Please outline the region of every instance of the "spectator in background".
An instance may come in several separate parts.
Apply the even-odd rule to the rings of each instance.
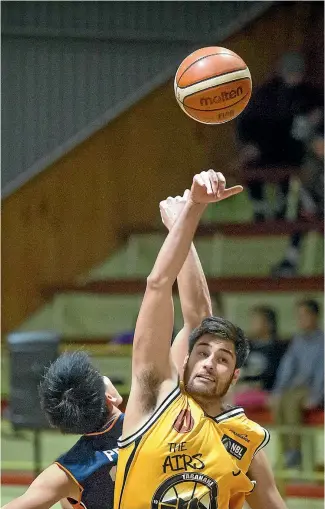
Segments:
[[[300,208],[300,216],[305,219],[311,220],[316,219],[322,219],[324,216],[324,125],[322,119],[315,131],[310,133],[310,138],[308,141],[308,150],[303,164],[301,173]],[[272,275],[276,277],[290,277],[296,275],[303,235],[301,232],[296,232],[291,237],[284,259],[272,269]]]
[[[303,122],[307,129],[318,123],[323,100],[322,93],[304,81],[305,63],[303,57],[298,53],[293,53],[284,54],[279,63],[277,75],[254,92],[249,104],[242,114],[238,117],[238,136],[242,146],[240,156],[240,166],[245,167],[256,168],[266,172],[265,178],[267,182],[267,168],[270,172],[272,167],[300,167],[303,159],[305,148],[304,141],[295,135],[297,129]],[[269,205],[266,201],[264,194],[264,183],[256,180],[249,183],[248,188],[254,211],[255,221],[264,221],[270,214]],[[278,219],[284,218],[286,199],[288,188],[288,178],[279,185],[275,214]]]
[[[298,305],[298,326],[301,332],[295,335],[282,360],[277,374],[271,402],[273,409],[276,425],[287,425],[292,427],[299,426],[302,422],[302,410],[311,409],[323,406],[324,400],[324,332],[319,329],[319,305],[313,300],[303,300]],[[299,465],[301,460],[300,443],[298,435],[292,434],[282,437],[285,454],[286,467],[291,467]]]
[[[286,342],[279,341],[277,330],[277,319],[275,311],[271,308],[266,306],[256,306],[251,310],[250,343],[250,354],[245,364],[242,369],[242,375],[238,384],[237,391],[233,401],[237,405],[246,407],[260,407],[268,404],[268,393],[272,390],[280,360],[286,348]]]

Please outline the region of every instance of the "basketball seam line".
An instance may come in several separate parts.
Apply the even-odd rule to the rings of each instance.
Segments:
[[[183,87],[177,84],[177,88],[184,90],[190,86],[200,84],[198,83],[202,83],[207,80],[211,79],[215,77],[220,77],[234,72],[248,69],[248,67],[246,65],[245,67],[238,69],[233,69],[228,71],[224,73],[218,74],[213,76],[207,77],[201,80],[197,81],[194,82],[189,85],[183,86]]]
[[[223,90],[222,85],[223,85],[225,91],[230,90],[230,86],[237,86],[235,82],[235,84],[232,83],[235,81],[241,80],[246,78],[250,78],[250,84],[251,86],[251,76],[248,68],[243,70],[239,70],[223,76],[218,76],[211,78],[207,79],[204,83],[195,84],[191,85],[184,89],[177,89],[176,98],[178,102],[183,102],[185,98],[193,94],[198,93],[196,94],[202,93],[206,90],[214,89],[217,90]]]
[[[220,52],[216,53],[213,53],[199,58],[190,64],[183,72],[179,78],[177,82],[176,80],[177,85],[177,87],[180,80],[188,69],[193,66],[193,65],[199,61],[209,57],[212,56],[220,55],[224,54],[228,55],[230,54],[227,52]],[[229,55],[238,59],[243,60],[237,55]],[[180,66],[182,64],[181,62]],[[177,75],[177,72],[176,73]]]

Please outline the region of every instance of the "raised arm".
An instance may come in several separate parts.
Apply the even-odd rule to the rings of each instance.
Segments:
[[[175,364],[180,375],[182,375],[184,362],[188,352],[188,339],[191,332],[194,328],[198,327],[204,318],[212,315],[212,306],[211,299],[205,275],[198,255],[194,245],[192,242],[189,253],[177,278],[181,306],[184,324],[182,329],[178,333],[174,341],[171,349],[172,359]],[[178,196],[175,198],[170,197],[166,200],[160,203],[160,211],[163,223],[170,230],[183,209],[188,198],[190,191],[187,189],[182,197]]]
[[[194,235],[201,216],[208,203],[216,202],[242,191],[241,185],[225,190],[225,180],[222,174],[210,170],[194,177],[190,194],[182,212],[166,239],[159,253],[155,264],[147,280],[146,290],[139,314],[136,326],[133,346],[132,379],[131,391],[126,413],[123,433],[129,433],[135,429],[144,418],[152,413],[156,406],[176,385],[178,376],[170,355],[170,342],[172,334],[174,317],[173,313],[172,288],[189,252]]]

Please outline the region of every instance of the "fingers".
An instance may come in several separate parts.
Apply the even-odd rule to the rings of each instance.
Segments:
[[[214,174],[216,173],[212,170],[207,171],[204,171],[194,177],[201,187],[205,187],[208,195],[215,195],[216,193],[216,189],[217,183],[214,179]]]
[[[218,183],[218,187],[217,192],[216,194],[218,198],[222,197],[225,190],[226,184],[226,180],[224,176],[221,172],[217,172],[216,174]]]
[[[227,189],[225,189],[222,198],[224,199],[234,195],[238,194],[243,191],[243,187],[239,185],[237,185]]]
[[[184,191],[183,197],[185,200],[189,200],[188,199],[190,195],[190,191],[191,190],[187,189]]]
[[[193,179],[193,182],[195,182],[202,187],[204,187],[204,181],[202,177],[202,176],[203,171],[201,174],[196,174]]]

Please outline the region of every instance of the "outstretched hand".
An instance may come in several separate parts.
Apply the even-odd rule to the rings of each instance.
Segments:
[[[209,170],[208,172],[204,171],[194,176],[191,191],[187,189],[182,196],[170,197],[160,202],[159,207],[163,224],[170,230],[183,209],[186,202],[190,199],[195,203],[202,203],[206,204],[220,201],[241,192],[244,188],[239,185],[226,189],[226,179],[222,173]]]
[[[226,189],[226,180],[223,174],[219,172],[215,172],[213,169],[208,171],[204,171],[194,176],[189,198],[193,203],[204,204],[215,203],[235,195],[243,191],[243,187],[239,185],[234,186],[230,188]]]

